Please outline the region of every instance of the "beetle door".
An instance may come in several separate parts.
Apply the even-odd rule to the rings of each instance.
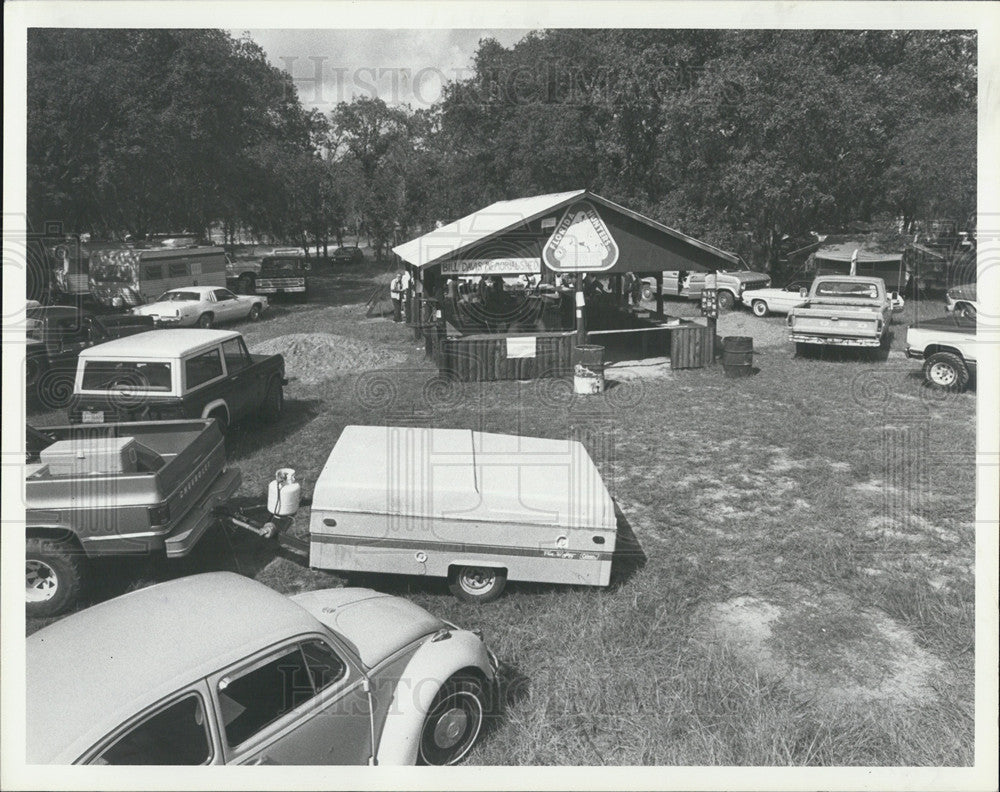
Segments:
[[[308,637],[291,643],[257,658],[249,664],[218,675],[213,681],[227,762],[231,764],[367,764],[372,754],[372,722],[368,684],[359,667],[331,642],[317,637]]]

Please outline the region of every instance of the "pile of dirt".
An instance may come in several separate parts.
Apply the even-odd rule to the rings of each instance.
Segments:
[[[362,371],[385,368],[397,365],[407,359],[404,352],[329,333],[293,333],[272,338],[253,346],[250,351],[256,354],[280,354],[284,356],[287,376],[307,384],[315,384],[336,376]]]
[[[796,590],[779,605],[745,595],[716,605],[706,614],[711,634],[738,651],[766,674],[778,676],[809,698],[831,702],[883,701],[893,703],[930,700],[934,696],[932,678],[942,665],[937,658],[917,645],[909,631],[880,611],[858,607],[841,595],[831,594],[816,596]]]

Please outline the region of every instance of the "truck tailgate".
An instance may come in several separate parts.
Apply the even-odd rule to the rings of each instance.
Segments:
[[[868,311],[861,311],[797,308],[790,323],[793,334],[833,335],[851,337],[877,337],[880,333],[880,317]]]

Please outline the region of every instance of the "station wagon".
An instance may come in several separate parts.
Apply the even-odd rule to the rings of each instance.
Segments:
[[[90,347],[80,354],[69,415],[72,423],[96,423],[183,418],[216,418],[223,430],[238,419],[255,414],[276,421],[283,410],[284,361],[281,355],[254,355],[250,353],[241,334],[235,331],[188,329],[168,329],[148,332]]]

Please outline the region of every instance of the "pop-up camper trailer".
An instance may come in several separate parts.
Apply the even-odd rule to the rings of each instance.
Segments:
[[[616,538],[615,507],[597,469],[582,443],[449,429],[365,426],[345,427],[315,484],[310,519],[310,566],[326,569],[447,577],[456,597],[485,602],[499,596],[506,580],[608,586]]]

